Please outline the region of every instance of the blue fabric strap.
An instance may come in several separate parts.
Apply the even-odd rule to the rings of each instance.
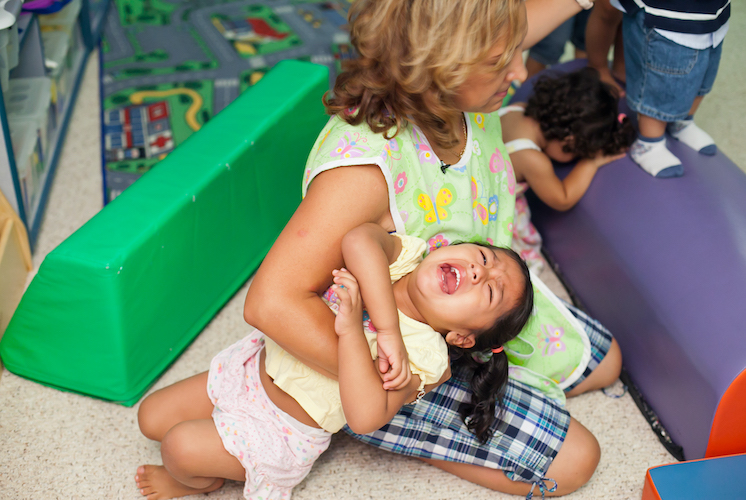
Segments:
[[[556,491],[558,486],[556,481],[550,478],[542,478],[541,480],[533,483],[531,489],[526,497],[526,500],[533,500],[533,492],[535,487],[538,486],[542,496],[542,500],[545,500],[545,495],[547,492],[552,493]],[[547,488],[544,484],[545,481],[549,481],[553,483],[553,485],[551,488]]]

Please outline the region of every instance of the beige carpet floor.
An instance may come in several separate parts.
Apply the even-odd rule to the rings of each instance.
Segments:
[[[137,465],[160,462],[159,445],[141,436],[136,423],[137,406],[129,408],[47,388],[18,377],[4,370],[0,379],[0,499],[123,499],[132,500],[140,498],[133,479]],[[463,499],[467,500],[518,498],[495,493],[456,478],[416,460],[400,457],[359,444],[345,435],[336,435],[329,450],[322,456],[308,478],[294,491],[296,500],[410,499],[415,500]],[[568,401],[569,411],[596,435],[602,448],[602,459],[595,475],[586,486],[566,498],[574,500],[640,499],[646,468],[673,461],[648,426],[628,394],[617,400],[596,392]],[[45,255],[94,215],[102,207],[97,54],[93,54],[88,65],[52,190],[34,256],[34,270],[38,269]],[[741,113],[732,111],[734,96],[742,86],[744,66],[737,26],[744,26],[743,10],[735,8],[744,0],[734,0],[734,20],[728,37],[720,79],[725,92],[715,92],[702,109],[704,119],[718,125],[715,130],[700,122],[723,145],[723,149],[743,168],[746,162],[733,134],[744,118],[743,98],[735,102]],[[213,355],[250,331],[242,318],[242,304],[248,284],[240,290],[156,384],[154,390],[207,369]],[[206,497],[210,499],[241,499],[241,484],[233,482]],[[550,273],[545,273],[546,280],[558,294],[564,292]],[[722,73],[732,74],[733,78],[725,78]],[[621,392],[619,382],[613,389]]]

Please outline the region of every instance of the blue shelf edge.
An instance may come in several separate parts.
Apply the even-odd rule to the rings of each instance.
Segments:
[[[102,206],[106,206],[108,202],[106,174],[106,151],[104,127],[104,108],[102,104],[99,107],[100,127],[101,147],[100,152],[101,158],[102,180]],[[101,41],[100,38],[98,43],[99,67],[99,96],[104,96],[103,79],[104,62],[103,57],[103,51],[101,48]]]
[[[16,164],[15,155],[13,148],[8,120],[0,120],[1,129],[6,146],[7,154],[10,170],[11,180],[15,193],[21,193],[22,192]],[[16,194],[15,204],[17,205],[18,215],[20,219],[27,227],[29,226],[25,208],[22,198],[18,198]],[[3,93],[0,87],[0,116],[6,116]]]
[[[76,62],[74,84],[62,114],[62,118],[58,125],[56,132],[56,136],[50,148],[51,154],[49,158],[48,168],[39,200],[31,224],[27,224],[30,246],[33,253],[40,228],[43,218],[52,182],[54,178],[60,155],[63,147],[69,121],[71,117],[77,97],[87,61],[91,51],[88,46],[81,53]]]
[[[104,0],[97,3],[95,7],[91,9],[91,29],[93,40],[92,48],[98,46],[103,29],[104,24],[111,2],[110,0]]]

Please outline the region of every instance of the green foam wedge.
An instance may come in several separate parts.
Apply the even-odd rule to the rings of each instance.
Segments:
[[[327,118],[320,98],[328,88],[328,68],[298,61],[283,61],[106,207],[47,256],[24,295],[0,343],[0,357],[10,372],[49,386],[131,406],[136,403],[257,268],[301,200],[302,175],[308,153]]]

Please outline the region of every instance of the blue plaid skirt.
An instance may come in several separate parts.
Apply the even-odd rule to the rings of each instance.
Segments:
[[[344,431],[359,440],[385,450],[408,456],[473,464],[504,471],[508,478],[543,486],[547,470],[562,445],[569,426],[570,416],[567,410],[547,398],[540,392],[513,379],[509,380],[503,403],[503,411],[493,425],[494,435],[486,444],[481,444],[465,426],[458,411],[460,402],[471,400],[468,386],[469,374],[464,370],[455,369],[450,380],[424,396],[418,403],[404,406],[388,424],[373,433],[358,436],[345,426]],[[584,326],[589,336],[592,348],[592,359],[583,375],[569,390],[586,378],[605,356],[611,346],[612,336],[600,323],[573,306],[565,304]]]

